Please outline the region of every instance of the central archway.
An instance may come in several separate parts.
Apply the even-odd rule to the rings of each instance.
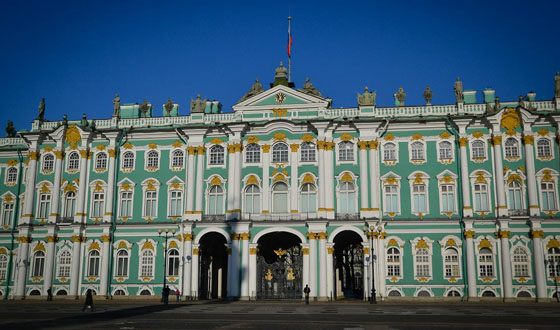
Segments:
[[[227,275],[228,255],[226,246],[227,242],[225,237],[221,233],[215,232],[207,232],[200,240],[199,252],[200,256],[199,267],[199,299],[220,299],[226,296],[227,292]]]
[[[257,299],[301,299],[302,294],[303,262],[303,256],[301,246],[302,241],[299,237],[291,233],[285,232],[273,232],[264,235],[258,239],[257,266],[257,276],[256,281],[257,295]]]
[[[334,276],[335,288],[335,298],[340,299],[344,298],[349,299],[362,299],[364,294],[364,267],[362,238],[355,231],[345,230],[338,233],[334,238],[334,257],[333,259],[335,272]]]

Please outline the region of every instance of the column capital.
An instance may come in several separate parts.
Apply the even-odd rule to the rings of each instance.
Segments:
[[[359,141],[357,144],[359,149],[362,150],[367,150],[367,149],[369,146],[369,142],[364,140],[365,141]]]
[[[473,230],[465,230],[464,233],[464,237],[468,239],[471,239],[475,237],[475,231]]]
[[[376,139],[369,141],[369,148],[372,150],[377,150],[379,145],[379,141]]]
[[[468,138],[466,137],[460,137],[459,141],[460,147],[467,147],[468,143]]]
[[[262,152],[265,153],[269,153],[270,149],[270,144],[264,144],[260,147],[262,148]]]
[[[491,141],[494,146],[496,146],[501,145],[502,141],[502,135],[500,134],[501,135],[494,134],[492,137]]]
[[[31,238],[28,236],[19,236],[17,239],[18,243],[22,244],[26,243],[30,243],[31,242]]]
[[[54,243],[58,241],[58,237],[55,235],[49,235],[51,236],[47,236],[46,239],[47,243]]]
[[[544,238],[544,231],[540,229],[538,230],[531,230],[531,237],[534,238]]]
[[[523,137],[523,141],[526,146],[528,144],[533,145],[534,143],[534,135],[524,135]]]
[[[509,238],[510,236],[510,231],[506,230],[500,230],[497,232],[497,236],[500,238]]]
[[[291,152],[298,152],[300,145],[301,144],[293,143],[295,144],[290,144]]]
[[[105,234],[100,237],[102,242],[107,243],[108,243],[112,240],[111,239],[110,235],[106,234]]]

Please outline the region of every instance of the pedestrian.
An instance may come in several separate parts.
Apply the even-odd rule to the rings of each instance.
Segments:
[[[50,288],[47,291],[47,301],[52,301],[53,298],[52,293],[52,287],[48,287]]]
[[[179,302],[180,302],[181,298],[181,293],[179,289],[180,288],[176,288],[175,295],[176,293],[176,301]]]
[[[90,308],[92,312],[94,311],[93,302],[93,293],[91,289],[88,289],[86,293],[86,296],[84,305],[82,311],[85,311],[86,308]]]
[[[309,299],[310,289],[308,285],[306,283],[305,289],[304,287],[305,301],[306,305],[309,305]]]
[[[169,286],[167,286],[163,288],[162,293],[163,303],[166,305],[168,305],[169,300],[169,296],[170,292]]]

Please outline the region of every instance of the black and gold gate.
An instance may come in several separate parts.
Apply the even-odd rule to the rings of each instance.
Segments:
[[[285,240],[283,244],[277,244],[286,247],[271,248],[269,244],[259,244],[259,251],[257,257],[257,299],[301,299],[302,295],[302,271],[303,261],[301,248],[299,244],[295,244],[288,248]]]

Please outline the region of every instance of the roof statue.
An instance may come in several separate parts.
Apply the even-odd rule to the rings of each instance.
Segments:
[[[7,122],[6,131],[6,135],[9,139],[10,138],[16,137],[16,130],[14,126],[13,121],[11,121],[11,120]]]
[[[497,95],[495,98],[494,111],[498,112],[501,108],[500,98]]]
[[[518,105],[520,108],[527,109],[525,102],[525,97],[521,95],[518,98]]]
[[[174,104],[171,98],[168,98],[167,102],[165,103],[164,108],[166,112],[166,116],[167,115],[169,116],[174,107]]]
[[[461,103],[464,101],[463,94],[463,86],[462,82],[458,76],[454,84],[454,89],[456,101],[457,103]]]
[[[366,86],[363,93],[361,94],[358,93],[357,96],[358,105],[361,106],[375,106],[376,100],[376,93],[375,91],[371,92],[369,90],[367,86]]]
[[[284,67],[282,62],[280,62],[280,65],[275,69],[275,73],[274,82],[272,83],[272,87],[279,85],[289,86],[289,84],[287,76],[288,71],[286,67]]]
[[[555,86],[554,97],[556,98],[560,98],[560,72],[557,72],[554,79],[555,81]]]
[[[424,99],[426,103],[426,105],[431,105],[432,99],[432,92],[430,86],[427,86],[424,91],[423,94]]]
[[[240,100],[239,102],[243,101],[258,94],[259,94],[264,91],[263,87],[259,80],[257,78],[251,87],[251,88]]]
[[[45,98],[42,98],[39,104],[38,109],[38,115],[36,119],[40,121],[44,121],[45,111],[46,105]]]
[[[84,127],[88,126],[88,124],[87,115],[84,113],[80,122],[80,125]]]
[[[201,97],[199,93],[194,101],[191,99],[190,107],[191,113],[203,113],[205,109],[206,105],[206,99],[201,99]]]
[[[140,112],[141,117],[147,117],[147,116],[149,109],[150,108],[147,100],[144,100],[142,104],[139,106]]]
[[[406,94],[403,88],[404,87],[399,87],[399,88],[395,94],[394,92],[395,105],[397,106],[401,106],[401,107],[405,105]]]
[[[68,125],[68,118],[67,114],[64,114],[63,117],[62,121],[64,126],[67,127]]]
[[[113,108],[114,112],[113,113],[113,117],[117,117],[117,119],[120,115],[120,98],[119,94],[115,94],[115,96],[113,100]]]
[[[307,94],[317,96],[322,97],[322,96],[319,90],[316,88],[314,86],[310,80],[309,78],[306,78],[303,88],[303,89],[299,90]]]

